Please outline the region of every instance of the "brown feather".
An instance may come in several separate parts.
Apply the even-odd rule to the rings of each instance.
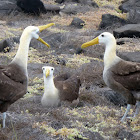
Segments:
[[[0,112],[4,112],[7,111],[7,110],[9,106],[10,105],[16,101],[20,98],[23,97],[24,93],[25,95],[27,91],[27,77],[22,70],[22,69],[18,64],[14,63],[13,63],[11,64],[10,64],[6,66],[4,66],[0,65],[0,102],[1,100],[0,107]]]
[[[140,63],[130,62],[122,60],[123,61],[119,61],[119,63],[118,63],[114,66],[112,68],[112,72],[114,73],[113,78],[114,76],[115,81],[119,82],[119,83],[129,90],[131,91],[135,90],[134,91],[140,90]]]
[[[135,105],[137,99],[138,100],[140,99],[136,97],[140,97],[137,95],[140,94],[140,63],[130,62],[122,60],[119,61],[119,62],[112,66],[106,71],[105,75],[106,75],[104,79],[106,79],[108,87],[109,87],[115,91],[123,95],[125,98],[128,104],[132,104]],[[135,92],[136,91],[138,92]]]
[[[59,94],[60,100],[67,100],[72,102],[72,101],[77,99],[79,95],[79,89],[81,84],[80,82],[80,78],[78,76],[74,75],[70,76],[71,75],[67,73],[62,75],[61,75],[54,78],[54,83],[56,88],[59,90]]]

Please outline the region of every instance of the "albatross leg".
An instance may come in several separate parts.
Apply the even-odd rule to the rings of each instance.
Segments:
[[[125,119],[127,115],[130,110],[132,105],[130,104],[128,104],[127,107],[127,109],[124,115],[121,120],[122,123]]]
[[[5,128],[5,124],[6,116],[6,112],[4,112],[3,115],[3,128]]]
[[[134,114],[133,119],[135,117],[139,114],[140,108],[140,101],[137,101],[136,106],[136,110]]]

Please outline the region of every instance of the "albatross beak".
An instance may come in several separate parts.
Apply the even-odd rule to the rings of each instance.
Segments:
[[[48,77],[50,75],[50,71],[51,70],[47,69],[45,75],[46,73],[46,77]]]
[[[39,37],[37,40],[44,44],[49,48],[50,48],[50,45],[44,41],[44,40]]]
[[[90,41],[83,44],[82,45],[81,47],[82,49],[87,47],[90,46],[97,44],[99,44],[99,38],[97,36],[96,38]]]
[[[38,26],[40,32],[41,32],[47,28],[48,28],[53,25],[56,25],[53,23],[51,23],[46,25],[40,26]],[[42,43],[46,45],[49,49],[50,47],[51,46],[44,41],[44,40],[39,37],[37,40],[38,40]]]

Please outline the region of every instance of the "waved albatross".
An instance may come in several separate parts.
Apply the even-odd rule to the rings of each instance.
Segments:
[[[121,120],[122,123],[125,119],[128,113],[131,108],[131,106],[136,104],[136,110],[134,114],[135,117],[138,114],[140,106],[140,63],[126,61],[120,58],[116,55],[116,41],[114,37],[111,33],[107,32],[104,32],[94,39],[82,45],[81,48],[85,48],[92,45],[97,44],[103,44],[105,45],[104,64],[103,77],[104,81],[108,87],[117,92],[123,95],[127,102],[127,109],[124,115]],[[137,99],[137,104],[136,102]]]
[[[19,47],[17,52],[14,58],[10,64],[8,65],[0,65],[0,112],[3,113],[3,129],[5,126],[6,112],[9,106],[20,98],[23,97],[24,94],[26,94],[27,90],[28,77],[27,68],[28,55],[29,45],[32,38],[34,38],[38,40],[49,47],[50,47],[46,42],[39,37],[38,33],[51,26],[55,24],[54,23],[50,23],[50,24],[42,26],[34,27],[36,26],[29,26],[25,28],[21,36],[20,41]]]
[[[53,77],[54,67],[47,66],[43,66],[45,67],[42,67],[43,72],[44,84],[44,92],[43,96],[41,100],[42,105],[45,106],[53,107],[58,106],[61,102],[66,100],[72,102],[73,104],[77,104],[79,101],[78,99],[79,95],[80,81],[79,77],[75,75],[71,75],[67,73],[59,75],[54,78]]]

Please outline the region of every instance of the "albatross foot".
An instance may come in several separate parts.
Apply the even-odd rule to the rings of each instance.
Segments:
[[[139,114],[140,110],[140,101],[137,101],[136,106],[136,110],[133,117],[134,118]]]
[[[127,118],[126,117],[130,110],[132,105],[130,104],[128,104],[127,107],[126,111],[124,115],[121,120],[121,122],[125,122],[123,121]]]
[[[4,112],[3,115],[3,128],[5,128],[5,124],[6,116],[6,112]]]

